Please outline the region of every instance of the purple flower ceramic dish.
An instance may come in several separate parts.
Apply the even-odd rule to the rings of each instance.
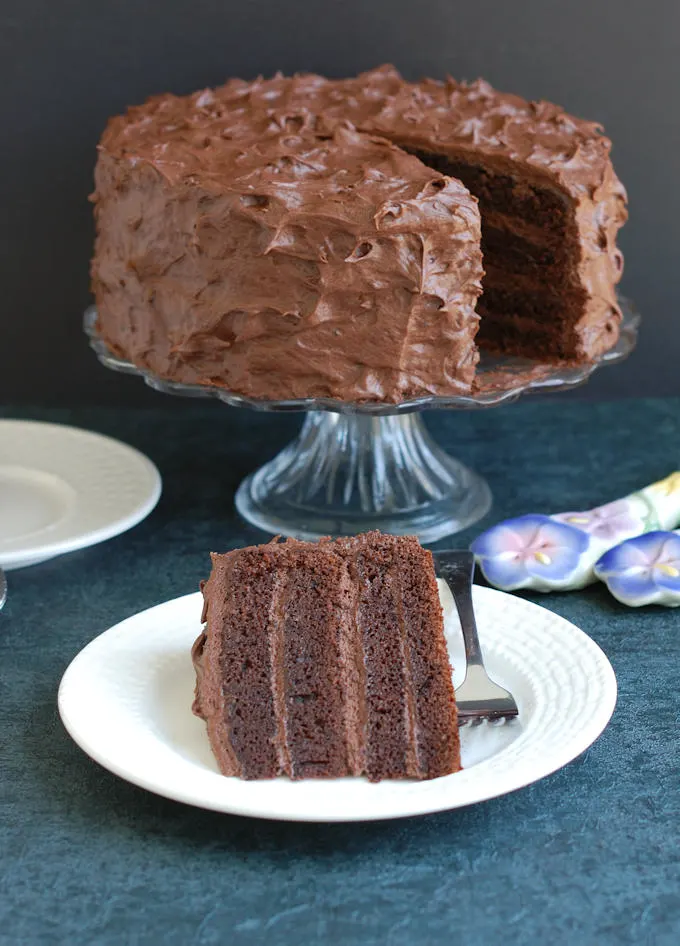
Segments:
[[[644,520],[631,500],[625,498],[585,512],[571,512],[558,514],[554,516],[557,521],[572,525],[586,533],[605,540],[620,541],[639,534]]]
[[[556,582],[567,581],[578,568],[581,556],[588,546],[588,536],[579,529],[543,515],[531,514],[505,521],[484,533],[471,544],[471,548],[485,576],[490,583],[507,590],[514,590],[526,587],[538,588],[544,582],[549,589]]]
[[[680,471],[621,499],[583,512],[567,512],[551,515],[530,514],[504,521],[488,529],[471,544],[477,563],[490,584],[507,591],[530,589],[538,591],[571,590],[582,588],[596,580],[595,562],[603,562],[605,554],[620,543],[647,534],[661,535],[658,530],[675,528],[680,522]],[[666,582],[664,603],[671,592],[669,583],[677,577],[673,573],[675,559],[662,559],[650,572],[656,581]],[[675,549],[674,539],[668,547]],[[665,564],[671,570],[664,573]],[[666,555],[665,546],[660,555]],[[619,561],[613,557],[609,561]]]
[[[636,607],[652,604],[659,604],[672,607],[680,606],[680,532],[654,531],[628,540],[607,551],[595,564],[595,574],[601,581],[605,582],[613,596],[626,605]]]

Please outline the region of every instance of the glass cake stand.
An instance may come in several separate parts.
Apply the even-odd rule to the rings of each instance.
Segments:
[[[351,535],[375,528],[393,534],[414,534],[425,544],[460,531],[483,517],[491,506],[491,491],[483,478],[443,451],[430,437],[419,414],[426,409],[472,410],[508,404],[524,393],[568,390],[585,382],[596,368],[621,361],[634,349],[640,319],[629,301],[621,299],[624,316],[618,343],[597,361],[576,367],[531,362],[523,358],[481,356],[476,391],[468,395],[445,397],[428,396],[400,403],[350,403],[323,398],[315,398],[274,402],[253,399],[210,386],[180,384],[162,379],[114,356],[96,333],[96,310],[92,307],[85,312],[84,328],[101,363],[115,371],[139,375],[151,388],[164,393],[192,397],[214,397],[230,405],[262,411],[308,411],[298,437],[270,461],[246,477],[237,490],[235,504],[243,518],[267,532],[310,540],[326,535]]]

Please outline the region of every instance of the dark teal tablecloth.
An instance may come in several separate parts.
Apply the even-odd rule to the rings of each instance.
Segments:
[[[328,826],[261,822],[200,811],[153,796],[120,780],[91,761],[69,740],[56,713],[56,692],[63,670],[85,643],[112,624],[155,603],[195,590],[208,568],[207,552],[250,543],[262,537],[235,517],[233,491],[242,477],[286,442],[299,424],[298,416],[260,415],[206,403],[159,400],[158,411],[5,410],[3,414],[70,423],[120,437],[150,455],[164,475],[164,496],[151,518],[124,536],[85,551],[10,574],[10,601],[0,617],[0,804],[0,944],[164,944],[172,945],[337,943],[393,946],[459,942],[465,946],[562,943],[651,946],[680,943],[680,850],[678,688],[680,681],[680,610],[629,611],[600,588],[537,599],[589,632],[609,655],[619,680],[619,703],[609,729],[587,753],[562,771],[525,790],[467,809],[399,822]],[[440,443],[488,477],[496,495],[489,521],[520,513],[587,507],[621,496],[680,467],[680,399],[595,404],[558,400],[522,403],[487,412],[430,414],[427,423]]]

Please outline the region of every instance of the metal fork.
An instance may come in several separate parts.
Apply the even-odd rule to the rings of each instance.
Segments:
[[[471,552],[463,551],[433,552],[437,574],[446,581],[453,596],[460,620],[466,656],[466,674],[463,682],[456,690],[456,701],[460,725],[488,720],[512,719],[518,716],[518,707],[511,693],[501,687],[490,678],[485,669],[475,621],[472,598],[472,580],[474,572],[474,557]]]

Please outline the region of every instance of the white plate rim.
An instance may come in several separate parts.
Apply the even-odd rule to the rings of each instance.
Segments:
[[[268,808],[255,808],[252,804],[230,800],[227,793],[224,801],[216,803],[153,778],[148,778],[108,755],[106,750],[84,736],[78,722],[78,712],[74,713],[71,697],[80,667],[94,648],[100,647],[108,635],[129,633],[139,620],[161,614],[163,609],[194,603],[198,607],[203,599],[199,592],[166,601],[130,616],[96,637],[77,654],[63,675],[58,692],[58,709],[67,732],[87,755],[112,773],[137,786],[160,796],[206,810],[269,820],[318,823],[342,823],[387,820],[423,815],[465,807],[515,792],[553,774],[583,754],[603,732],[612,717],[617,702],[617,683],[613,668],[603,650],[585,632],[561,616],[529,600],[486,587],[474,585],[475,606],[483,598],[496,599],[499,607],[513,607],[509,602],[519,603],[527,611],[547,612],[577,646],[602,676],[602,694],[596,709],[582,727],[578,744],[557,746],[547,760],[520,768],[511,779],[487,780],[485,789],[472,797],[448,797],[444,803],[428,801],[428,793],[423,794],[425,801],[409,802],[420,797],[416,793],[400,810],[326,811],[323,816],[303,811],[287,812],[275,804]],[[243,786],[263,784],[215,775],[221,780]],[[457,779],[457,774],[442,779],[413,783],[417,786],[431,786],[443,781]],[[467,773],[482,769],[488,770],[493,758],[472,767]],[[321,792],[325,779],[291,783],[297,785],[314,783]],[[271,780],[267,784],[274,787],[281,780]],[[345,778],[345,782],[366,781]],[[512,746],[524,741],[524,735]],[[480,636],[484,648],[483,631]]]
[[[33,541],[28,537],[24,548],[6,549],[1,552],[0,564],[6,571],[43,562],[69,552],[80,550],[108,540],[134,527],[151,513],[159,501],[162,491],[162,478],[156,465],[142,452],[120,440],[98,432],[66,424],[9,418],[0,418],[0,434],[4,425],[25,426],[35,431],[40,427],[58,431],[66,430],[88,440],[93,444],[106,444],[106,449],[112,449],[144,471],[149,480],[149,488],[146,497],[131,511],[96,529],[85,532],[75,532],[70,536],[48,542]],[[49,472],[49,461],[46,468],[41,468],[40,472]]]

